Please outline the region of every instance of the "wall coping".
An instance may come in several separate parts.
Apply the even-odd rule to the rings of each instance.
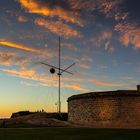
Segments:
[[[139,96],[140,98],[140,93],[136,90],[118,90],[114,91],[111,91],[97,92],[84,93],[82,94],[74,95],[68,98],[67,102],[68,100],[68,102],[72,100],[79,99],[88,98],[103,97],[112,97],[116,96],[119,97],[117,96],[121,97],[128,96],[126,97],[131,96]]]

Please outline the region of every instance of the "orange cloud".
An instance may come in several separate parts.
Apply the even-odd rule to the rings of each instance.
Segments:
[[[38,50],[28,47],[24,45],[18,44],[12,42],[6,41],[0,41],[0,45],[2,45],[14,48],[26,51],[38,53]]]
[[[126,13],[122,12],[120,9],[120,4],[121,4],[125,1],[123,0],[108,0],[110,1],[104,0],[98,0],[97,3],[97,9],[102,13],[106,15],[106,17],[112,17],[117,20],[123,20],[127,18],[127,17]]]
[[[89,90],[85,88],[80,85],[71,85],[61,84],[61,87],[65,88],[69,88],[77,91],[86,91]],[[21,80],[21,84],[27,86],[43,86],[45,87],[48,86],[46,87],[51,86],[58,87],[57,83],[56,85],[52,85],[45,83],[33,84],[28,82],[22,81]]]
[[[85,88],[80,85],[76,84],[78,85],[66,85],[65,87],[73,89],[77,91],[87,91],[89,90]]]
[[[17,70],[15,69],[1,69],[2,72],[6,72],[9,73],[10,76],[19,77],[19,78],[31,80],[40,82],[44,83],[48,83],[49,85],[53,85],[51,84],[54,83],[55,78],[51,79],[52,78],[46,78],[46,75],[44,74],[38,74],[35,70],[29,69],[23,67],[23,68]],[[56,86],[56,81],[55,84]]]
[[[0,65],[9,66],[11,66],[13,63],[13,59],[11,59],[17,56],[17,54],[13,52],[0,52]]]
[[[133,46],[135,49],[140,48],[140,28],[135,25],[127,23],[125,24],[119,24],[115,26],[115,30],[121,33],[120,41],[121,41],[123,45],[127,47],[129,45],[133,45]]]
[[[22,23],[23,23],[27,22],[27,18],[23,16],[18,16],[18,21]]]
[[[75,30],[71,27],[69,25],[65,24],[61,21],[57,20],[58,21],[52,21],[46,20],[42,18],[39,18],[35,20],[35,24],[43,27],[49,30],[53,33],[58,34],[56,35],[67,37],[65,38],[76,37],[81,37],[81,36],[80,32],[79,32]]]
[[[79,18],[79,14],[75,12],[66,10],[66,9],[59,7],[61,6],[56,5],[52,5],[51,9],[50,6],[49,8],[50,2],[48,1],[45,2],[47,3],[40,4],[42,3],[35,0],[19,0],[17,1],[21,4],[22,8],[24,8],[27,12],[36,14],[40,14],[40,15],[53,17],[55,16],[60,18],[68,22],[70,22],[76,24],[80,26],[84,26],[83,25]]]
[[[84,0],[79,0],[81,1],[73,0],[68,0],[72,8],[76,10],[85,11],[83,12],[88,11],[98,11],[104,14],[105,15],[107,16],[105,17],[113,17],[118,20],[123,20],[127,17],[126,14],[121,12],[119,7],[120,5],[124,0],[86,0],[88,1]]]
[[[112,2],[114,1],[108,1],[104,2],[106,1],[102,2],[103,3],[99,6],[101,6],[100,9],[103,13],[108,14],[110,14],[110,10],[111,12],[114,7],[115,5],[116,7],[117,2],[116,4],[117,1]],[[102,0],[100,0],[100,1],[101,1]]]
[[[109,86],[114,87],[112,86],[117,87],[126,86],[123,84],[119,84],[110,82],[97,80],[93,80],[92,82],[97,85],[104,86]]]
[[[1,71],[5,72],[10,73],[11,76],[18,76],[22,78],[27,78],[27,79],[31,78],[35,76],[35,71],[33,70],[28,70],[24,68],[23,68],[19,70],[11,69],[2,69]]]
[[[25,68],[22,68],[17,70],[15,69],[2,69],[0,70],[1,72],[5,72],[9,74],[9,76],[18,77],[24,79],[26,79],[39,82],[38,84],[33,84],[25,82],[22,81],[21,83],[22,85],[31,86],[41,86],[54,87],[58,87],[58,78],[57,76],[52,78],[53,77],[47,76],[45,75],[47,74],[39,74],[34,70],[29,69]],[[63,81],[68,82],[66,81],[71,82],[73,82],[71,83],[67,84],[62,82],[61,84],[62,88],[68,88],[73,89],[79,91],[83,91],[88,90],[80,85],[75,84],[77,85],[75,85],[74,86],[73,81],[77,81],[69,78],[63,78]]]
[[[6,51],[4,52],[0,52],[0,65],[9,66],[14,66],[12,65],[17,66],[21,66],[21,67],[30,65],[31,63],[32,65],[32,60],[36,60],[42,58],[42,55],[30,55],[32,54],[28,55],[24,55],[26,54],[22,55],[14,52],[10,52]]]
[[[25,51],[35,53],[41,54],[45,55],[50,56],[51,54],[42,50],[35,49],[22,44],[19,44],[8,41],[0,41],[0,45],[1,45],[13,48]]]

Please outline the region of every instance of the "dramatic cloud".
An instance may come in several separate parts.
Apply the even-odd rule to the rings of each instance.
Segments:
[[[35,49],[22,44],[19,44],[8,41],[0,41],[0,45],[1,45],[13,48],[18,49],[24,51],[35,53],[41,54],[49,56],[51,55],[49,53],[42,50]]]
[[[0,45],[6,46],[18,49],[31,52],[38,53],[39,51],[35,49],[28,47],[24,45],[18,44],[12,42],[6,41],[0,41]]]
[[[114,17],[114,19],[116,15],[118,15],[122,17],[123,17],[123,15],[117,13],[121,13],[119,11],[121,10],[119,8],[120,4],[124,1],[122,0],[109,0],[111,1],[107,0],[109,1],[105,0],[97,0],[98,4],[98,8],[100,12],[104,13],[107,17]],[[122,19],[124,18],[121,18],[121,20]],[[120,17],[118,18],[120,19]]]
[[[140,27],[139,27],[134,24],[131,24],[127,23],[125,24],[119,24],[115,26],[115,30],[121,33],[121,35],[120,40],[124,46],[129,47],[127,46],[132,45],[135,49],[139,48],[138,49],[140,48]]]
[[[83,27],[85,23],[84,19],[84,15],[85,17],[87,13],[88,15],[95,12],[100,12],[104,14],[108,17],[112,17],[116,20],[122,20],[126,19],[128,14],[121,11],[120,6],[124,1],[125,0],[108,0],[110,1],[104,0],[87,0],[89,1],[83,0],[78,0],[80,1],[74,0],[60,0],[62,1],[54,0],[50,0],[46,1],[40,0],[18,0],[18,1],[21,5],[23,9],[25,9],[26,12],[31,13],[37,14],[49,17],[56,17],[61,19],[67,22],[70,22],[80,26]]]
[[[35,81],[40,83],[36,84],[33,84],[25,82],[23,82],[21,83],[27,86],[41,86],[54,87],[58,87],[57,77],[53,77],[53,78],[49,76],[46,76],[46,74],[38,74],[36,70],[25,68],[24,67],[17,70],[18,69],[2,69],[0,70],[1,72],[5,72],[9,74],[9,76],[19,77],[19,78]],[[87,90],[87,89],[83,87],[79,84],[74,84],[72,79],[68,78],[63,78],[64,81],[66,81],[61,83],[62,88],[68,88],[78,91],[83,91]],[[66,82],[71,82],[73,83],[66,84]]]
[[[126,20],[128,17],[128,13],[124,12],[121,8],[121,4],[125,1],[123,0],[108,0],[110,1],[104,0],[87,0],[89,1],[81,0],[80,1],[74,0],[59,0],[61,1],[55,0],[51,0],[47,1],[41,0],[17,0],[21,5],[22,8],[27,12],[33,14],[38,14],[42,16],[46,19],[40,18],[39,18],[35,20],[35,24],[43,27],[49,30],[57,35],[62,35],[62,36],[67,38],[76,37],[81,37],[81,33],[77,30],[72,27],[71,24],[67,23],[72,23],[77,25],[81,27],[85,27],[90,22],[93,17],[90,16],[92,16],[96,15],[96,13],[101,13],[105,15],[107,17],[113,18],[115,20],[119,22]],[[106,42],[105,50],[112,53],[114,49],[110,44],[110,42]],[[19,21],[21,22],[25,22],[27,20],[23,17],[19,17]],[[90,17],[90,19],[90,21],[88,18],[86,17]]]
[[[79,32],[75,30],[71,27],[69,25],[65,24],[61,21],[59,20],[55,21],[51,21],[40,18],[35,20],[35,24],[43,27],[60,36],[63,36],[67,38],[74,37],[81,37],[81,36],[80,32]]]
[[[19,77],[19,78],[35,81],[40,82],[45,84],[49,86],[56,86],[58,85],[56,81],[55,83],[53,80],[57,81],[56,78],[53,78],[53,79],[49,77],[48,79],[45,74],[38,74],[36,70],[30,69],[23,67],[24,68],[16,69],[1,69],[2,72],[5,72],[9,74],[9,76]]]
[[[18,0],[18,1],[21,5],[26,11],[26,12],[38,14],[49,17],[53,17],[55,16],[60,18],[68,22],[70,22],[76,24],[80,26],[84,26],[83,25],[79,18],[79,14],[77,12],[71,11],[69,8],[68,10],[69,6],[69,5],[65,0],[59,1],[53,0],[55,1],[51,0],[47,1],[39,0]]]
[[[104,14],[105,15],[107,16],[105,17],[112,17],[117,20],[122,20],[126,19],[127,15],[127,13],[121,12],[120,5],[121,4],[125,1],[123,0],[87,0],[89,1],[83,0],[78,1],[76,0],[68,0],[69,4],[70,4],[72,9],[78,10],[84,12],[82,13],[89,12],[93,12],[93,13],[97,11],[98,12],[100,12]]]

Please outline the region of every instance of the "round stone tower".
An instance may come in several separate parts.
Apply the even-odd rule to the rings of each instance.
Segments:
[[[140,94],[140,85],[137,85],[137,89]]]
[[[68,98],[68,117],[69,121],[73,123],[82,125],[89,126],[104,128],[140,128],[140,86],[137,86],[139,90],[123,90],[104,92],[95,92],[77,95],[74,95]]]

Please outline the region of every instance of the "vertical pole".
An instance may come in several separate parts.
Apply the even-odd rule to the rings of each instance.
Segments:
[[[58,106],[58,112],[61,113],[61,107],[60,94],[61,90],[60,92],[61,84],[60,86],[61,78],[60,68],[61,66],[61,61],[60,54],[61,56],[60,52],[61,54],[60,49],[60,35],[59,37],[59,74],[58,72],[59,80],[59,95],[58,99],[59,97]]]

